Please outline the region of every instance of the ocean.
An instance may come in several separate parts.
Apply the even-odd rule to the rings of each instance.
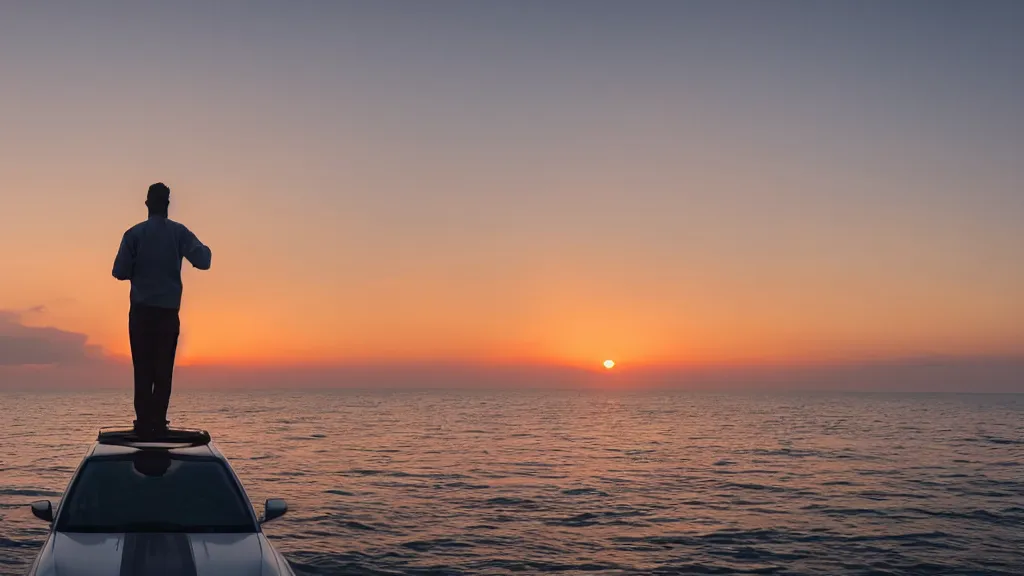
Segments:
[[[821,393],[553,392],[527,391],[211,391],[175,391],[170,416],[173,425],[207,428],[232,463],[258,509],[267,497],[285,497],[290,511],[265,529],[299,574],[442,575],[483,574],[861,574],[1024,575],[1024,395],[902,395]],[[127,392],[0,393],[0,574],[22,574],[32,560],[48,527],[29,513],[28,502],[44,498],[56,501],[99,427],[131,423],[131,395]]]

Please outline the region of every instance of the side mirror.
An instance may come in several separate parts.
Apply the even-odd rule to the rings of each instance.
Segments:
[[[53,511],[51,502],[48,500],[42,500],[31,503],[31,509],[34,516],[42,520],[49,522],[53,522]]]
[[[260,523],[265,523],[282,516],[288,511],[287,503],[282,499],[267,499],[265,502],[265,511]]]

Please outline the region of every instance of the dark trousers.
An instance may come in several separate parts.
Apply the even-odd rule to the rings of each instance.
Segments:
[[[134,405],[138,425],[165,425],[171,390],[173,368],[180,327],[178,310],[133,304],[129,313],[129,333],[134,372]]]

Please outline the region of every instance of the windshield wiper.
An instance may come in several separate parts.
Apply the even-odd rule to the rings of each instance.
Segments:
[[[122,525],[119,531],[124,532],[183,532],[187,531],[188,526],[182,524],[170,522],[135,522]]]
[[[60,529],[59,531],[70,532],[103,533],[140,532],[183,532],[188,527],[177,523],[165,522],[136,522],[138,523],[116,524],[105,525],[99,524],[72,524]]]
[[[169,522],[135,522],[126,524],[110,525],[71,525],[58,531],[77,533],[250,533],[256,531],[254,526],[249,524],[225,525],[191,525]]]
[[[251,524],[234,524],[230,525],[218,525],[196,526],[189,526],[183,531],[193,533],[252,533],[256,532],[255,526]]]

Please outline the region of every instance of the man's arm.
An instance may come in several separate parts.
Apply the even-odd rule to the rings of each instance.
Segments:
[[[123,236],[113,264],[112,275],[118,280],[127,280],[131,278],[132,273],[134,266],[134,248],[132,244],[129,232],[125,232]]]
[[[212,253],[209,247],[205,245],[186,227],[182,226],[181,245],[181,254],[196,268],[202,270],[208,270],[211,266]]]

